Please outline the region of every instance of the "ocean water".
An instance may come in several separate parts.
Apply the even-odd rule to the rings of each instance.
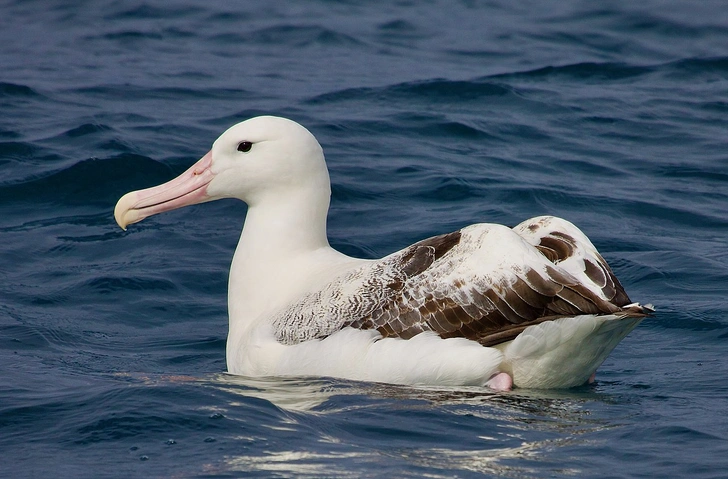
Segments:
[[[313,0],[304,2],[2,0],[0,4],[0,477],[313,477],[726,477],[728,462],[728,10],[723,1],[510,2],[503,0],[447,2]],[[285,115],[308,127],[324,146],[334,185],[329,230],[332,245],[349,254],[377,258],[425,237],[481,221],[513,225],[535,215],[556,214],[577,223],[598,247],[635,301],[654,304],[658,312],[630,334],[599,369],[595,385],[562,391],[410,388],[321,378],[255,379],[225,375],[227,269],[245,216],[245,205],[228,199],[155,216],[122,232],[111,214],[122,193],[168,181],[203,155],[220,132],[238,121],[261,114]]]

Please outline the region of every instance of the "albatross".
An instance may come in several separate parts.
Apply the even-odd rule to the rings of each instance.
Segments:
[[[615,275],[587,237],[569,221],[548,215],[529,219],[515,227],[480,223],[424,240],[377,260],[359,259],[338,252],[329,245],[325,228],[332,188],[322,148],[310,131],[290,119],[263,115],[232,126],[214,142],[212,149],[180,176],[164,184],[124,195],[115,206],[115,220],[122,229],[147,217],[184,206],[225,198],[237,198],[249,206],[230,270],[228,293],[229,329],[226,350],[228,372],[248,376],[323,376],[407,385],[486,386],[502,391],[514,388],[569,388],[593,381],[596,370],[615,347],[654,308],[632,302]]]

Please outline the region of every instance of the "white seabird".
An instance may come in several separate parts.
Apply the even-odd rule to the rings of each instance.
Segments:
[[[126,194],[117,203],[114,214],[122,229],[151,215],[188,205],[224,198],[236,198],[248,203],[247,215],[230,270],[228,296],[229,324],[227,363],[229,373],[250,376],[324,376],[413,385],[486,385],[500,390],[512,387],[563,388],[587,383],[614,347],[653,309],[631,301],[603,258],[584,234],[567,220],[547,216],[530,219],[513,228],[492,224],[475,224],[454,232],[426,239],[376,261],[349,257],[330,247],[325,230],[331,190],[322,148],[309,131],[292,120],[265,115],[242,122],[223,132],[206,155],[180,176],[162,185]]]

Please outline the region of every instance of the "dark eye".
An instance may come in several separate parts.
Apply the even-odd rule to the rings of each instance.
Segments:
[[[237,147],[237,151],[244,152],[246,152],[250,151],[252,147],[252,143],[248,141],[244,141],[240,143],[239,143]]]

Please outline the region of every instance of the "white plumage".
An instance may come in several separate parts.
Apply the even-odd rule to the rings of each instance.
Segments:
[[[512,380],[517,386],[553,388],[574,386],[587,382],[616,344],[652,310],[631,302],[611,270],[585,235],[571,223],[555,217],[533,218],[512,229],[499,225],[479,224],[422,241],[379,260],[363,260],[346,256],[330,248],[325,232],[330,193],[329,177],[320,145],[306,129],[292,121],[274,117],[258,117],[233,126],[215,142],[211,151],[181,176],[161,186],[129,193],[119,200],[114,215],[122,228],[153,214],[187,205],[227,197],[242,199],[249,206],[244,228],[231,265],[228,298],[230,325],[227,348],[228,371],[248,376],[283,375],[315,375],[404,384],[489,385],[508,389]]]

